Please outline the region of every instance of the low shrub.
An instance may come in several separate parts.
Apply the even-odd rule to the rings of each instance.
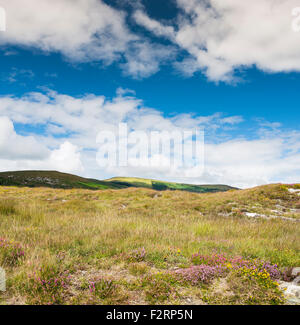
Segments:
[[[145,287],[145,293],[146,299],[150,304],[163,303],[170,299],[176,299],[178,296],[178,294],[174,287],[174,282],[175,284],[176,280],[171,274],[156,273],[158,274],[145,276],[142,281],[142,287]]]
[[[112,295],[115,291],[116,290],[116,286],[112,280],[105,279],[101,277],[89,282],[89,291],[94,295],[100,298],[101,299],[105,299]]]
[[[20,243],[16,243],[8,240],[4,238],[0,238],[0,265],[12,267],[17,265],[24,257],[25,255],[25,251],[23,247],[22,247]]]
[[[203,264],[201,265],[191,266],[191,267],[180,269],[175,271],[175,275],[180,279],[193,285],[202,284],[206,284],[210,283],[213,279],[223,274],[225,269],[221,266],[211,266]]]
[[[232,287],[236,289],[238,286],[243,287],[247,287],[247,293],[242,293],[240,289],[238,293],[243,300],[239,303],[254,304],[272,304],[276,305],[280,304],[284,304],[285,301],[283,293],[279,288],[279,285],[277,281],[272,280],[270,274],[266,271],[262,271],[252,269],[248,269],[244,267],[234,271],[231,277],[233,279]]]
[[[255,271],[260,272],[264,272],[264,271],[268,272],[271,278],[275,280],[276,279],[280,279],[284,277],[284,272],[279,269],[278,265],[256,259],[252,260],[248,260],[241,257],[240,256],[236,257],[229,257],[223,254],[216,254],[208,255],[194,254],[192,257],[192,261],[194,265],[206,265],[215,267],[218,266],[229,269],[237,269],[244,268]]]
[[[57,305],[65,303],[65,296],[68,290],[68,285],[70,282],[70,277],[69,272],[61,270],[55,267],[46,266],[41,268],[36,272],[29,276],[28,282],[25,288],[27,293],[28,301],[31,304],[42,305],[46,304],[53,305]]]
[[[141,262],[145,260],[146,255],[146,251],[144,247],[141,248],[136,250],[135,250],[131,252],[127,255],[127,260],[130,262]]]

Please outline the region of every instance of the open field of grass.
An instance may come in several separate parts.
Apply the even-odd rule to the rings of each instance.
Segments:
[[[276,281],[282,279],[288,280],[290,267],[300,266],[300,199],[297,191],[291,193],[290,188],[299,189],[299,185],[278,185],[261,186],[253,189],[204,194],[176,191],[157,191],[150,189],[135,188],[93,191],[81,189],[68,189],[0,187],[0,265],[7,271],[7,292],[0,294],[0,304],[281,304],[286,303]]]

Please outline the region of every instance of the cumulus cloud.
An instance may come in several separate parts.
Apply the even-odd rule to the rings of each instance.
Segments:
[[[241,188],[246,188],[264,184],[279,182],[280,183],[297,183],[300,179],[300,154],[299,150],[287,153],[292,148],[291,141],[299,141],[300,135],[299,133],[296,138],[292,135],[284,136],[274,139],[270,138],[264,139],[260,138],[253,140],[233,140],[216,143],[205,143],[204,150],[204,170],[200,164],[186,168],[169,167],[168,164],[163,164],[165,157],[158,157],[162,165],[156,166],[138,166],[129,163],[127,167],[121,167],[108,166],[107,171],[112,175],[127,175],[152,178],[158,179],[197,184],[227,184]]]
[[[134,35],[130,34],[124,23],[124,13],[115,10],[98,0],[77,0],[73,1],[67,0],[28,0],[24,1],[14,0],[9,0],[5,1],[1,1],[1,5],[5,8],[7,16],[7,30],[1,37],[1,44],[15,44],[25,46],[33,46],[45,51],[52,51],[61,52],[66,56],[76,60],[100,59],[113,60],[123,51],[125,50],[127,42],[135,39]]]
[[[62,143],[58,149],[52,151],[50,156],[49,163],[54,167],[51,169],[61,170],[59,171],[68,172],[73,171],[82,172],[84,168],[83,167],[81,160],[81,156],[78,150],[77,146],[76,146],[71,143],[67,141],[63,143]]]
[[[124,68],[125,74],[132,76],[136,78],[141,78],[148,77],[158,71],[161,65],[173,60],[176,56],[175,57],[176,51],[171,46],[167,46],[156,44],[151,44],[147,42],[142,43],[135,43],[125,54],[127,61],[126,63],[120,66]],[[136,52],[138,54],[136,57]]]
[[[171,63],[187,75],[191,75],[197,71],[202,71],[210,80],[231,82],[238,79],[234,71],[254,66],[268,73],[296,71],[300,71],[300,50],[299,35],[292,27],[296,17],[292,15],[293,9],[300,6],[298,0],[254,0],[250,2],[235,0],[176,0],[179,13],[169,24],[154,19],[148,16],[141,4],[134,6],[132,17],[128,17],[128,13],[120,9],[116,9],[100,0],[1,0],[0,5],[5,8],[7,15],[7,31],[1,34],[0,43],[5,53],[7,46],[14,45],[29,48],[33,47],[45,52],[53,52],[60,53],[69,60],[77,62],[101,62],[106,65],[116,62],[121,66],[125,74],[138,78],[143,78],[157,72],[162,64]],[[146,35],[129,28],[126,18],[131,18],[139,25],[152,32],[156,37],[151,39]]]
[[[235,0],[224,1],[220,0],[177,0],[177,4],[181,11],[177,19],[176,27],[165,25],[149,17],[141,9],[137,10],[134,16],[136,22],[152,32],[157,36],[165,37],[190,54],[180,64],[176,62],[176,66],[189,75],[199,70],[204,72],[211,81],[233,81],[234,70],[253,66],[270,73],[279,72],[300,71],[300,50],[299,35],[292,28],[292,9],[299,6],[298,0],[287,0],[283,1],[271,0],[254,0],[250,2]]]
[[[202,116],[190,114],[181,114],[171,117],[165,116],[158,110],[144,106],[142,101],[135,97],[133,93],[124,89],[118,89],[116,97],[111,99],[91,94],[75,97],[51,91],[31,93],[18,97],[6,96],[0,97],[0,130],[0,169],[55,169],[67,172],[74,172],[88,177],[103,178],[119,175],[146,177],[192,183],[221,183],[243,187],[273,182],[300,182],[300,133],[296,131],[284,131],[280,124],[258,121],[256,132],[249,138],[245,138],[242,116],[225,116],[219,113],[208,116]],[[138,166],[134,164],[135,150],[144,145],[142,137],[138,143],[131,143],[129,155],[131,159],[127,167],[109,166],[103,168],[98,165],[96,159],[98,149],[103,149],[96,140],[100,131],[110,131],[117,133],[120,122],[127,123],[129,131],[145,131],[172,132],[185,130],[204,129],[205,133],[204,162],[205,162],[203,174],[201,166],[193,163],[182,169],[175,157],[173,168],[163,163],[168,157],[155,153],[150,157],[150,161],[160,160],[161,165],[149,164]],[[29,134],[18,135],[12,124],[23,125],[23,131],[28,125],[32,131],[37,126],[46,130],[43,134],[33,131]],[[226,127],[235,128],[235,139],[226,133]]]
[[[0,116],[0,170],[3,171],[7,170],[30,169],[53,169],[68,172],[79,172],[83,171],[83,168],[80,155],[76,146],[67,141],[61,143],[57,149],[52,150],[38,140],[36,136],[23,136],[16,133],[13,122],[7,116]]]
[[[13,160],[14,159],[26,159],[37,160],[46,158],[49,154],[48,150],[39,143],[36,140],[33,136],[24,136],[18,135],[15,131],[14,126],[12,122],[8,117],[4,116],[0,116],[0,158],[5,159]]]
[[[173,48],[156,45],[152,45],[150,41],[139,36],[129,30],[126,23],[126,13],[115,9],[99,0],[1,0],[0,5],[6,10],[7,20],[6,32],[1,34],[0,45],[6,46],[15,45],[30,48],[34,47],[44,52],[55,52],[60,53],[69,60],[77,62],[85,62],[98,61],[106,65],[116,62],[126,62],[121,65],[126,73],[138,78],[147,76],[157,71],[162,62],[172,55]]]
[[[259,138],[254,140],[233,140],[216,144],[208,144],[205,146],[206,156],[205,154],[207,170],[203,178],[210,182],[217,179],[222,183],[229,183],[234,184],[239,187],[247,187],[274,182],[296,182],[300,180],[300,150],[290,151],[293,147],[292,143],[299,141],[300,134],[282,134],[276,137]]]
[[[129,128],[143,130],[165,130],[169,131],[175,128],[191,128],[209,126],[215,129],[219,128],[224,124],[232,124],[241,122],[240,117],[223,117],[221,113],[208,116],[198,116],[191,114],[182,114],[169,118],[165,118],[162,112],[155,109],[144,106],[142,101],[130,94],[128,96],[125,90],[118,89],[118,95],[110,101],[103,96],[96,96],[92,94],[75,97],[57,93],[51,90],[44,92],[34,92],[28,93],[20,97],[8,96],[0,97],[0,113],[4,116],[9,116],[14,122],[26,125],[37,125],[46,127],[48,134],[53,136],[60,135],[64,135],[68,138],[72,138],[77,144],[90,149],[95,148],[95,141],[97,133],[102,129],[111,130],[115,130],[119,122],[126,122]]]

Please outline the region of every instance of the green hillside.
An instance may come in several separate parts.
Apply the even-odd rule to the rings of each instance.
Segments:
[[[125,186],[115,184],[97,180],[93,179],[89,179],[70,174],[57,172],[58,171],[16,171],[12,172],[4,172],[0,173],[0,185],[7,186],[15,186],[38,187],[44,187],[59,188],[70,189],[74,188],[91,189],[95,190],[100,189],[113,189],[124,188]]]
[[[207,192],[216,192],[227,191],[235,188],[225,185],[196,185],[177,183],[170,182],[166,182],[155,180],[139,178],[121,177],[116,177],[106,180],[106,181],[113,184],[118,185],[132,187],[136,187],[149,188],[157,190],[180,190],[192,192],[206,193]]]
[[[70,174],[53,171],[14,171],[10,172],[4,172],[0,173],[0,186],[44,187],[69,189],[78,188],[95,190],[104,189],[117,189],[133,187],[140,188],[148,188],[161,191],[166,190],[178,190],[201,193],[210,192],[219,192],[233,189],[232,187],[224,185],[195,185],[166,182],[155,180],[139,178],[132,178],[118,177],[102,181],[94,179],[85,178]]]

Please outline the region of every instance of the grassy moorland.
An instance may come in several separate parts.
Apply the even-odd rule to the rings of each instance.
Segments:
[[[278,280],[291,281],[290,269],[294,266],[300,266],[300,202],[299,193],[288,189],[300,189],[299,185],[281,185],[277,184],[244,190],[202,194],[178,191],[156,191],[152,189],[132,188],[113,190],[60,189],[15,187],[0,187],[0,264],[7,272],[7,292],[0,294],[0,304],[282,304],[286,303],[282,292],[278,287]]]

